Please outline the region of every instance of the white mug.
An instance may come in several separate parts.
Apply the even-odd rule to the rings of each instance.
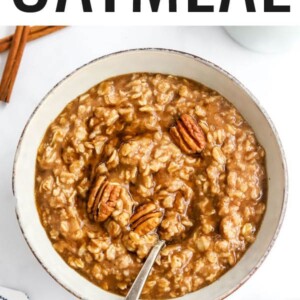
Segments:
[[[225,29],[232,38],[245,47],[252,50],[265,53],[274,53],[283,52],[288,50],[297,45],[300,45],[300,27],[294,26],[226,26]]]

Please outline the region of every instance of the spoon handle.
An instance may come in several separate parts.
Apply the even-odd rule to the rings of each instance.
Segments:
[[[143,266],[130,289],[125,300],[138,300],[143,288],[146,281],[148,277],[154,263],[160,251],[165,244],[165,241],[159,241],[153,248],[150,253]]]

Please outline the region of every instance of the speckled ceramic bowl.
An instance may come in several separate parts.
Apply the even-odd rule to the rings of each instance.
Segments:
[[[41,224],[35,203],[34,188],[35,165],[37,150],[40,143],[48,126],[71,100],[106,78],[133,72],[156,72],[177,75],[189,78],[202,83],[223,95],[239,110],[254,130],[259,141],[266,150],[268,181],[269,187],[266,213],[256,240],[236,266],[229,271],[214,283],[200,290],[182,297],[181,299],[198,300],[223,299],[243,284],[255,271],[261,264],[270,250],[278,234],[285,210],[287,198],[287,176],[285,160],[278,136],[269,118],[251,94],[237,80],[217,66],[198,57],[177,51],[158,49],[136,49],[112,54],[98,59],[77,70],[55,86],[40,104],[31,117],[21,137],[15,158],[13,184],[14,193],[17,199],[17,214],[22,231],[33,253],[44,267],[61,285],[80,298],[93,300],[102,299],[110,300],[121,299],[120,297],[102,290],[81,276],[67,265],[54,249]]]

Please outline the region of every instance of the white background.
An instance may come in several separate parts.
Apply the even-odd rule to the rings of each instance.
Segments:
[[[290,182],[290,192],[287,213],[281,232],[270,254],[261,267],[250,280],[228,299],[233,300],[300,300],[299,276],[300,264],[300,241],[299,230],[300,226],[299,171],[300,164],[299,141],[300,98],[299,94],[300,80],[300,46],[296,46],[287,53],[273,55],[261,54],[249,51],[234,42],[221,27],[72,27],[32,43],[27,46],[10,105],[0,104],[0,285],[18,289],[26,292],[32,300],[74,300],[74,298],[54,281],[39,264],[30,251],[21,234],[14,212],[15,200],[12,193],[11,182],[12,169],[15,150],[24,125],[36,106],[46,93],[59,81],[76,68],[104,54],[125,49],[141,47],[160,47],[171,48],[192,53],[214,62],[235,76],[256,95],[273,120],[280,134],[286,153],[289,168]],[[0,54],[0,73],[3,70],[6,54]],[[1,28],[0,37],[10,32],[12,28]]]

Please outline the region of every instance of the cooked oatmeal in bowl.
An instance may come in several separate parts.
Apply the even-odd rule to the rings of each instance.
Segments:
[[[136,49],[107,55],[85,65],[66,77],[45,96],[30,118],[21,136],[16,153],[13,172],[13,191],[16,198],[16,213],[21,230],[32,252],[44,268],[55,280],[79,299],[96,300],[122,300],[157,239],[166,240],[166,247],[162,249],[141,297],[154,299],[179,298],[185,300],[223,300],[249,279],[265,259],[277,238],[284,216],[287,200],[287,175],[285,159],[278,135],[270,119],[253,95],[235,78],[214,64],[190,54],[164,49]]]
[[[178,297],[198,290],[210,284],[236,265],[255,239],[265,213],[268,187],[264,148],[260,144],[254,132],[237,109],[218,92],[192,80],[183,77],[156,73],[132,73],[106,79],[69,103],[49,126],[39,147],[36,160],[35,189],[36,203],[41,221],[54,248],[68,265],[100,288],[119,295],[126,295],[149,252],[158,239],[166,240],[167,244],[158,257],[144,288],[142,299],[165,299]]]

